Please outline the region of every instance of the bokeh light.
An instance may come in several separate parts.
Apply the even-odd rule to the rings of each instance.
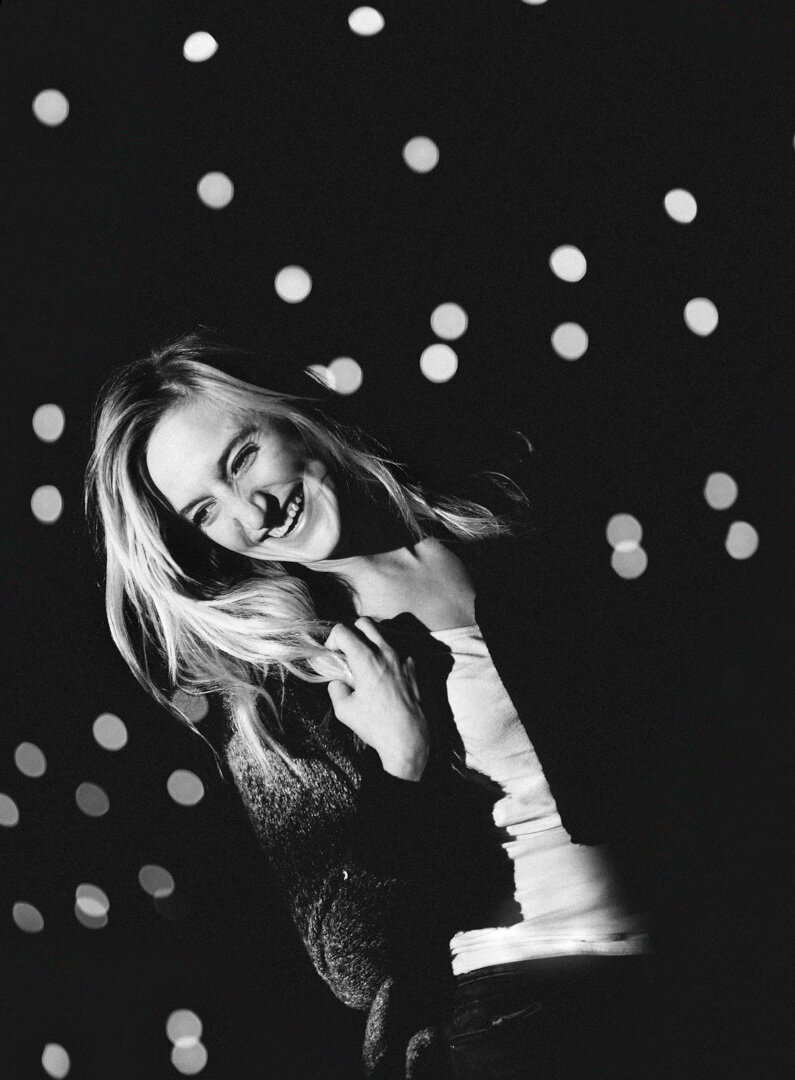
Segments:
[[[77,788],[75,797],[78,808],[86,815],[92,817],[100,817],[105,815],[110,807],[109,799],[105,791],[97,785],[90,782],[83,782]]]
[[[633,550],[640,542],[642,538],[642,527],[639,522],[634,516],[624,513],[618,513],[609,519],[606,529],[607,539],[614,549],[626,552]]]
[[[350,357],[339,357],[330,362],[328,369],[334,382],[334,388],[337,393],[347,395],[354,393],[361,387],[363,380],[363,373],[361,367],[356,360]]]
[[[587,269],[587,263],[584,255],[580,249],[571,245],[563,245],[556,248],[552,253],[549,260],[549,264],[553,272],[559,279],[569,282],[578,282],[585,276]]]
[[[9,827],[13,827],[18,824],[20,819],[19,810],[14,800],[9,796],[4,793],[0,793],[0,826]]]
[[[108,923],[108,915],[110,903],[106,893],[97,886],[87,883],[83,883],[76,888],[75,917],[84,927],[94,930],[104,928]]]
[[[34,905],[23,901],[19,901],[14,904],[12,910],[12,914],[13,920],[18,928],[28,933],[37,933],[43,930],[44,922],[42,915]]]
[[[197,192],[201,201],[211,209],[222,209],[230,204],[234,195],[234,185],[228,176],[221,172],[209,172],[202,177],[197,186]]]
[[[611,566],[617,575],[625,579],[633,579],[642,575],[648,564],[647,554],[643,548],[634,544],[630,549],[618,548],[614,549],[611,558]]]
[[[539,6],[546,3],[548,0],[522,0],[522,2],[530,6]]]
[[[212,35],[205,31],[197,31],[189,36],[185,41],[183,47],[183,55],[189,62],[198,63],[209,59],[218,51],[218,43]]]
[[[51,524],[59,519],[63,510],[63,500],[58,488],[52,485],[42,485],[35,490],[31,498],[31,509],[36,519],[45,524]]]
[[[202,1037],[203,1025],[201,1020],[196,1013],[188,1009],[179,1009],[172,1012],[168,1018],[166,1026],[166,1033],[169,1039],[173,1044],[185,1047],[198,1041]]]
[[[45,755],[37,745],[26,741],[19,744],[14,751],[14,761],[20,772],[31,778],[39,778],[45,773],[47,766]]]
[[[127,744],[128,734],[126,726],[120,718],[112,713],[104,712],[95,719],[92,728],[93,735],[97,743],[104,749],[111,751],[116,751],[123,748]]]
[[[207,1063],[208,1057],[207,1051],[204,1045],[197,1041],[185,1046],[173,1046],[171,1054],[171,1060],[176,1070],[185,1075],[194,1075],[202,1071]]]
[[[154,898],[166,898],[174,892],[175,884],[173,877],[165,868],[155,864],[146,864],[139,870],[138,879],[142,889]]]
[[[704,488],[704,496],[707,503],[712,509],[721,510],[731,507],[738,497],[738,486],[736,482],[729,474],[722,472],[713,472],[707,478]]]
[[[71,1064],[69,1054],[62,1045],[55,1043],[47,1043],[42,1054],[42,1065],[46,1073],[57,1080],[62,1080],[68,1075]]]
[[[670,191],[664,197],[665,210],[674,221],[685,224],[693,221],[697,213],[697,203],[692,194],[686,190],[677,188]]]
[[[423,351],[420,360],[420,367],[423,375],[430,381],[436,383],[443,383],[449,381],[456,373],[458,366],[458,358],[453,349],[446,345],[438,343],[430,346]]]
[[[206,695],[196,695],[188,694],[181,690],[177,690],[172,697],[172,704],[187,716],[186,717],[192,722],[197,723],[207,716],[209,709],[209,703]]]
[[[466,311],[458,304],[451,302],[447,302],[436,307],[431,316],[431,326],[433,331],[437,336],[446,340],[453,340],[461,337],[466,331],[468,324],[468,317]]]
[[[109,920],[107,914],[96,915],[91,915],[85,912],[76,902],[74,912],[75,916],[78,922],[85,927],[92,930],[97,930],[102,929],[107,926]]]
[[[423,136],[417,136],[408,141],[403,148],[403,158],[409,168],[418,173],[428,173],[435,168],[439,160],[439,151],[437,146],[430,138]]]
[[[759,545],[759,535],[757,531],[750,523],[743,521],[736,521],[730,525],[725,542],[726,550],[732,558],[739,560],[746,559],[754,555]]]
[[[279,297],[287,303],[299,303],[306,299],[312,288],[312,278],[304,268],[294,265],[284,267],[275,277],[275,289]]]
[[[359,36],[371,36],[381,31],[385,24],[384,16],[376,9],[369,6],[363,6],[353,10],[348,18],[348,23],[351,30]]]
[[[34,99],[32,105],[33,112],[37,120],[44,125],[53,127],[62,124],[66,119],[70,110],[68,99],[62,92],[56,89],[51,88],[41,91]]]
[[[201,800],[204,794],[204,785],[198,776],[188,770],[175,770],[169,777],[167,783],[167,790],[174,801],[183,806],[193,806]]]
[[[89,883],[81,883],[75,890],[77,907],[85,914],[92,917],[100,917],[108,914],[110,903],[107,894],[99,887]]]
[[[717,309],[713,302],[703,297],[698,297],[690,300],[686,305],[684,311],[685,322],[691,331],[700,336],[707,336],[713,332],[718,324],[718,314]]]
[[[48,403],[38,407],[33,414],[32,423],[33,429],[38,438],[45,442],[55,442],[62,434],[65,427],[65,413],[57,404]]]
[[[588,347],[588,334],[578,323],[568,322],[558,326],[552,334],[551,340],[554,351],[562,358],[566,360],[576,360],[583,356]]]

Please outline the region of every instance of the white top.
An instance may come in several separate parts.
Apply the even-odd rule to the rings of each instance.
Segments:
[[[496,670],[478,625],[431,632],[431,636],[449,647],[454,662],[447,678],[447,697],[465,749],[467,765],[496,781],[505,793],[492,808],[494,821],[504,832],[503,846],[514,865],[515,899],[521,909],[522,921],[508,927],[492,927],[457,933],[450,942],[455,975],[483,967],[537,957],[579,953],[622,954],[649,951],[643,918],[629,909],[613,877],[606,846],[574,845],[564,827],[535,751]],[[422,645],[413,650],[421,656]]]

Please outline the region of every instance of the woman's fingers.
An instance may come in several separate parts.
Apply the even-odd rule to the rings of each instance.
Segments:
[[[363,616],[356,619],[354,625],[361,633],[378,647],[381,652],[392,652],[392,648],[382,635],[374,621],[369,617]]]
[[[355,621],[353,629],[342,623],[335,624],[326,641],[326,647],[342,652],[350,665],[354,666],[358,663],[372,660],[375,655],[390,656],[395,652],[380,633],[371,619],[367,617],[361,617]]]
[[[343,704],[346,699],[353,693],[353,689],[346,683],[342,680],[331,680],[328,684],[328,692],[334,707]]]

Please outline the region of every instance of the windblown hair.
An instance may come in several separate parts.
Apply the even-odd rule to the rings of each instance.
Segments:
[[[104,552],[106,613],[113,641],[138,681],[167,710],[196,731],[193,721],[171,701],[178,689],[189,695],[220,693],[229,716],[254,757],[267,769],[274,751],[299,773],[272,690],[285,684],[287,673],[312,684],[326,682],[345,673],[344,659],[323,646],[333,622],[321,617],[308,582],[276,562],[255,560],[220,547],[173,511],[151,480],[145,460],[148,441],[157,422],[173,409],[199,401],[209,401],[243,423],[265,419],[302,439],[310,455],[324,461],[333,476],[386,505],[416,541],[433,533],[473,541],[518,530],[511,514],[499,515],[473,500],[431,492],[405,478],[401,464],[390,459],[379,444],[356,427],[336,421],[323,406],[323,395],[333,396],[308,373],[297,373],[245,350],[213,342],[204,331],[184,335],[113,372],[99,393],[92,418],[93,447],[85,477],[85,510],[100,557]],[[526,496],[509,482],[508,494],[518,507],[527,503]],[[256,385],[265,375],[270,386],[290,386],[289,391]]]

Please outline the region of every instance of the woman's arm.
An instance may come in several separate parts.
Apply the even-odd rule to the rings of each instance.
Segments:
[[[281,885],[295,924],[317,971],[339,999],[348,1006],[369,1012],[363,1053],[367,1076],[404,1078],[409,1060],[416,1054],[433,1062],[426,1075],[443,1080],[436,1057],[434,1028],[444,1017],[450,985],[448,911],[437,900],[440,882],[436,817],[419,812],[426,800],[434,801],[429,787],[387,775],[372,758],[359,788],[345,758],[301,759],[305,777],[296,777],[276,754],[267,774],[253,759],[236,733],[227,745],[226,759],[262,846]],[[424,1076],[418,1065],[415,1076]]]

